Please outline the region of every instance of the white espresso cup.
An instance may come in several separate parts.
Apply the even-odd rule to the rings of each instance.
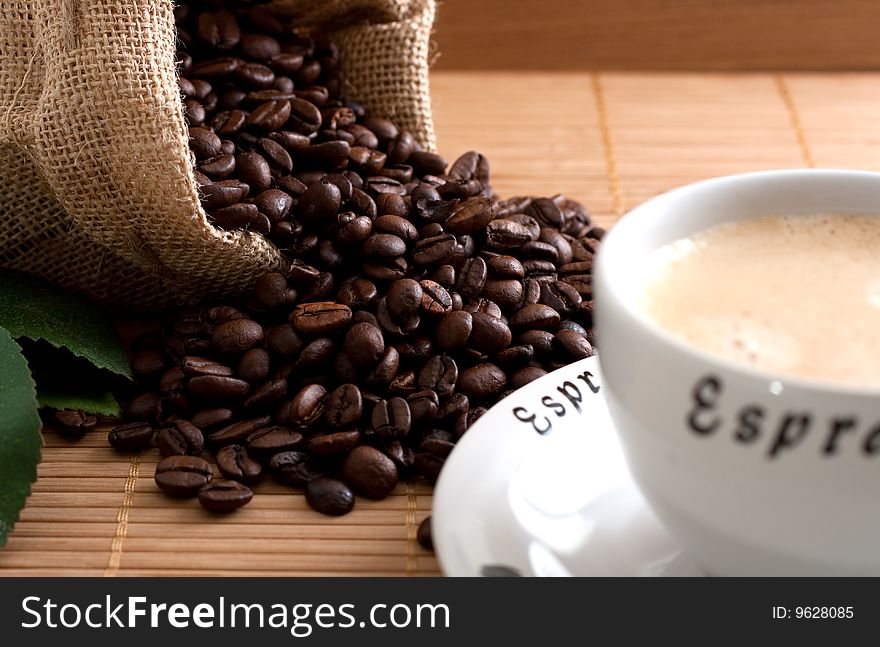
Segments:
[[[643,286],[639,260],[659,247],[721,223],[768,215],[831,213],[880,213],[880,173],[836,170],[787,170],[752,173],[714,179],[680,188],[646,202],[622,218],[606,235],[594,266],[595,324],[609,407],[634,478],[657,515],[709,573],[716,575],[880,575],[880,389],[822,382],[764,372],[709,354],[678,339],[638,309],[637,292]],[[758,434],[735,434],[744,414],[758,421]],[[816,348],[816,363],[835,348]],[[821,257],[805,271],[821,272]],[[846,429],[832,442],[837,427]]]

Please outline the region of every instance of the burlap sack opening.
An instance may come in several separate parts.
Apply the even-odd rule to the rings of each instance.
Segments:
[[[0,266],[33,273],[65,288],[86,294],[98,302],[150,311],[241,292],[265,271],[282,268],[286,263],[274,246],[257,234],[220,231],[209,225],[197,197],[174,61],[176,36],[172,0],[0,0]],[[434,144],[428,88],[428,45],[434,14],[434,0],[276,0],[270,6],[281,15],[295,17],[298,24],[328,31],[340,46],[345,95],[363,102],[373,113],[393,117],[430,149]]]

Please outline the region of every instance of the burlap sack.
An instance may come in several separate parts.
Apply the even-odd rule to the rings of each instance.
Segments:
[[[218,231],[209,225],[197,197],[174,61],[176,39],[172,0],[0,0],[0,266],[26,271],[105,303],[148,311],[238,293],[265,271],[281,268],[285,262],[273,245],[257,234]],[[329,32],[340,46],[345,95],[363,102],[373,113],[393,117],[430,149],[434,145],[427,80],[428,46],[435,0],[274,0],[273,10]]]

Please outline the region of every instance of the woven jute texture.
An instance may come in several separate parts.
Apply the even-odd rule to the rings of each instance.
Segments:
[[[286,262],[273,245],[257,234],[221,232],[211,226],[199,204],[174,64],[176,36],[172,0],[0,0],[0,266],[31,272],[67,289],[87,294],[96,301],[141,310],[154,310],[240,292],[266,271],[284,268]],[[303,19],[303,25],[323,28],[340,40],[345,95],[362,101],[377,114],[391,116],[413,131],[426,147],[434,146],[427,81],[427,52],[434,11],[433,0],[356,0],[352,1],[278,0],[277,12]]]

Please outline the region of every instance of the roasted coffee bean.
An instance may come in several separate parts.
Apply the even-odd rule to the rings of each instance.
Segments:
[[[259,153],[252,151],[248,151],[239,154],[235,159],[235,169],[238,176],[242,181],[249,185],[253,192],[258,193],[270,188],[271,182],[271,170],[267,161]]]
[[[225,478],[244,483],[255,483],[263,473],[263,465],[250,456],[245,446],[237,444],[225,446],[218,450],[216,457],[217,466],[220,472]]]
[[[333,170],[342,168],[346,165],[351,152],[351,147],[349,143],[339,140],[335,140],[316,144],[313,144],[299,153],[304,161],[317,167],[323,170]]]
[[[413,424],[428,422],[435,418],[439,407],[439,399],[437,393],[432,390],[424,390],[413,393],[406,398],[409,405],[411,414],[411,419]]]
[[[135,354],[131,359],[131,364],[132,370],[135,376],[146,381],[158,380],[170,367],[171,363],[167,354],[160,350],[146,349]]]
[[[520,369],[511,374],[510,379],[510,384],[513,388],[517,389],[547,374],[546,370],[536,367],[528,366]]]
[[[547,330],[555,328],[558,324],[560,320],[559,313],[551,307],[541,304],[532,304],[524,307],[514,313],[510,320],[511,327],[515,329],[526,328]]]
[[[280,144],[268,138],[263,138],[258,140],[257,144],[263,157],[269,162],[271,168],[279,172],[290,172],[293,168],[293,161],[287,150]]]
[[[439,347],[444,350],[451,351],[466,345],[471,333],[473,325],[473,319],[471,314],[462,310],[463,311],[454,311],[446,314],[436,327],[435,334]]]
[[[204,79],[215,80],[230,76],[243,62],[241,59],[232,57],[220,57],[211,59],[198,63],[194,63],[192,70],[192,76],[197,77],[199,80]],[[203,93],[199,93],[197,88],[197,98],[202,99],[207,98]]]
[[[209,511],[219,513],[230,512],[244,506],[253,499],[253,491],[245,485],[233,480],[217,480],[201,487],[198,492],[198,498],[201,505]]]
[[[424,548],[431,551],[434,549],[431,528],[431,515],[422,520],[417,529],[417,542]]]
[[[391,394],[403,397],[409,395],[417,390],[416,383],[416,375],[414,369],[408,369],[401,371],[398,365],[398,371],[387,388]]]
[[[541,284],[541,290],[539,302],[552,308],[559,313],[572,313],[582,301],[582,297],[573,286],[561,281],[555,282],[545,282]]]
[[[303,348],[303,343],[292,324],[282,324],[267,330],[265,334],[266,347],[273,354],[278,357],[284,358],[293,356]],[[244,368],[247,373],[255,378],[240,376],[252,382],[260,376],[268,374],[270,357],[267,352],[265,356],[256,356],[251,361],[255,362],[255,366],[243,366],[240,363],[239,374]],[[251,353],[260,349],[254,349]]]
[[[199,456],[204,448],[204,437],[201,430],[190,422],[182,419],[177,419],[172,422],[170,426],[158,430],[156,434],[156,443],[162,456],[185,455]]]
[[[500,352],[494,356],[494,361],[499,365],[508,367],[521,366],[534,359],[534,349],[531,345],[523,344],[525,345],[511,346]]]
[[[159,394],[149,392],[138,395],[127,403],[122,410],[123,418],[127,420],[138,421],[153,421],[157,419],[161,413],[161,399]]]
[[[388,159],[393,164],[397,164],[406,161],[415,149],[415,140],[410,132],[402,130],[388,143]]]
[[[448,164],[447,160],[437,154],[424,151],[417,151],[412,153],[408,159],[408,163],[412,165],[415,173],[421,177],[427,175],[443,175]]]
[[[246,229],[250,227],[256,222],[259,217],[259,211],[255,205],[244,203],[238,203],[230,206],[219,209],[212,212],[211,216],[216,226],[224,230]]]
[[[270,459],[269,468],[275,478],[285,484],[297,487],[304,487],[311,481],[324,475],[324,470],[319,463],[308,454],[298,451],[285,451],[276,454]]]
[[[336,350],[333,340],[325,337],[321,337],[314,340],[304,347],[294,366],[295,370],[300,371],[325,365],[331,358]]]
[[[497,366],[490,363],[482,363],[463,371],[459,381],[459,387],[464,394],[473,399],[480,400],[499,393],[504,387],[507,381],[507,375]]]
[[[406,245],[404,241],[395,235],[389,234],[373,234],[364,243],[362,247],[362,252],[368,256],[375,256],[389,258],[395,258],[401,256],[406,253]]]
[[[294,131],[304,135],[309,135],[317,131],[321,127],[322,121],[321,111],[312,103],[304,99],[295,97],[289,100],[289,118],[288,127]]]
[[[222,353],[235,354],[241,353],[255,346],[264,340],[264,330],[257,322],[247,319],[236,319],[219,324],[214,330],[211,341],[215,348]]]
[[[418,386],[422,389],[435,391],[439,397],[444,398],[450,396],[454,391],[458,375],[458,368],[454,360],[444,355],[437,355],[430,359],[419,373]]]
[[[382,438],[386,440],[403,438],[409,433],[411,422],[410,410],[407,401],[399,397],[395,397],[388,400],[379,400],[373,408],[371,418],[372,429]]]
[[[342,466],[342,473],[345,480],[355,491],[366,497],[376,499],[383,499],[391,493],[398,483],[398,472],[394,463],[386,456],[374,448],[363,445],[354,449],[348,456]]]
[[[211,446],[217,447],[244,442],[249,436],[259,429],[271,426],[273,419],[269,416],[264,416],[234,423],[208,435],[206,439],[207,444]]]
[[[522,299],[519,305],[520,308],[529,305],[538,303],[540,300],[542,281],[539,281],[533,278],[528,278],[523,281],[523,292]]]
[[[308,428],[321,418],[326,408],[327,394],[326,388],[318,384],[311,384],[301,389],[285,408],[285,414],[280,422],[302,429]]]
[[[523,295],[523,284],[520,280],[514,279],[490,279],[486,281],[482,294],[483,296],[495,303],[503,310],[508,311],[517,307],[521,302]]]
[[[435,483],[439,476],[446,458],[435,454],[427,452],[419,452],[415,454],[414,462],[414,466],[417,472],[430,483]]]
[[[394,165],[387,165],[380,169],[383,176],[396,180],[402,184],[406,184],[412,180],[412,167],[401,164]]]
[[[455,287],[463,299],[473,300],[481,293],[486,283],[487,275],[487,265],[483,258],[477,257],[467,258],[462,262],[457,273]]]
[[[249,58],[262,61],[269,61],[281,54],[281,47],[278,41],[271,36],[264,34],[245,33],[241,35],[240,44],[241,51],[243,55]]]
[[[482,155],[473,151],[469,151],[458,158],[452,165],[449,170],[449,177],[455,179],[475,179],[482,183],[489,182],[489,164],[487,159]]]
[[[229,367],[207,358],[192,356],[184,356],[180,362],[180,367],[186,376],[191,377],[211,375],[216,376],[233,376],[233,369]]]
[[[320,273],[316,281],[310,287],[310,289],[304,291],[299,300],[303,302],[310,301],[320,301],[327,300],[332,294],[335,285],[333,274],[328,271]],[[302,253],[308,253],[311,249],[307,250],[303,248]]]
[[[198,160],[208,159],[220,154],[221,148],[221,143],[220,138],[212,130],[202,127],[190,128],[189,135],[189,145]]]
[[[381,357],[385,348],[385,344],[382,332],[378,327],[370,323],[355,323],[348,331],[345,336],[345,349],[350,359],[356,366],[365,367],[374,365]]]
[[[208,211],[212,211],[231,206],[243,198],[246,192],[244,186],[236,180],[225,180],[215,183],[210,183],[200,186],[200,198],[203,208]]]
[[[374,116],[368,116],[363,120],[363,125],[370,130],[376,135],[380,146],[385,146],[387,142],[397,136],[399,131],[396,125],[388,119]]]
[[[408,220],[400,216],[394,215],[381,215],[373,223],[373,229],[377,232],[395,235],[406,243],[410,244],[418,240],[418,232],[415,226]],[[392,194],[383,194],[386,195],[394,195]]]
[[[198,162],[197,165],[198,170],[208,176],[213,180],[222,180],[230,176],[236,169],[236,158],[231,154],[222,153],[214,157]]]
[[[554,247],[556,251],[556,262],[560,265],[571,263],[573,259],[573,253],[571,245],[565,237],[558,230],[548,227],[542,227],[539,240]]]
[[[475,233],[484,229],[495,218],[497,209],[496,203],[491,199],[480,197],[472,197],[459,204],[450,217],[444,224],[444,228],[452,234],[458,235]]]
[[[355,123],[348,126],[347,130],[354,136],[356,145],[370,150],[378,149],[379,144],[378,139],[372,131],[360,124]]]
[[[431,316],[439,317],[452,310],[452,300],[447,290],[437,283],[428,279],[418,282],[422,289],[422,295],[420,305],[421,311]]]
[[[575,360],[591,357],[594,353],[592,346],[588,340],[582,335],[572,330],[563,329],[557,331],[555,338],[559,345],[565,352],[570,357]]]
[[[108,434],[108,440],[111,446],[119,451],[132,452],[146,448],[152,440],[154,435],[154,430],[147,422],[132,422],[114,427]]]
[[[389,287],[387,295],[384,301],[388,312],[395,321],[404,321],[418,313],[424,294],[422,286],[413,279],[401,279],[396,281]]]
[[[475,350],[486,353],[495,353],[501,351],[510,344],[512,337],[511,330],[503,320],[490,314],[480,311],[472,313],[472,328],[468,343]]]
[[[263,409],[273,404],[283,398],[287,393],[288,384],[286,379],[275,379],[257,388],[244,402],[244,409],[249,410],[256,410]]]
[[[336,294],[337,302],[341,303],[351,309],[356,309],[370,306],[377,300],[378,292],[376,285],[370,281],[360,278],[356,278],[345,283]]]
[[[326,477],[320,477],[310,481],[306,487],[305,495],[307,501],[312,508],[323,514],[333,516],[340,516],[348,513],[353,509],[355,502],[355,496],[351,489],[342,481]]]
[[[305,193],[300,196],[297,206],[297,215],[305,222],[312,222],[316,223],[327,222],[336,214],[342,202],[341,192],[336,185],[329,183],[316,183],[309,187]]]
[[[239,361],[236,369],[236,373],[239,378],[252,384],[264,382],[268,377],[270,370],[271,362],[270,353],[265,349],[259,348],[255,348],[245,352]],[[270,329],[267,341],[270,348],[279,347],[274,342],[276,335],[272,333],[274,329]]]
[[[400,362],[398,352],[394,346],[388,346],[376,366],[366,377],[366,383],[369,385],[380,385],[385,386],[389,385],[398,374]]]
[[[491,258],[487,263],[488,271],[494,276],[500,279],[521,279],[525,278],[525,272],[522,264],[518,258],[507,255],[498,255]]]
[[[283,100],[270,100],[262,103],[250,113],[246,120],[246,125],[256,131],[266,133],[280,129],[287,121],[291,114],[291,105],[289,101]],[[240,169],[242,163],[242,159],[237,159],[237,164]]]
[[[303,304],[296,307],[290,315],[290,320],[297,332],[308,335],[318,335],[332,333],[346,326],[351,318],[352,312],[350,308],[340,303],[322,301]]]
[[[211,482],[213,476],[211,466],[206,460],[193,456],[178,455],[165,458],[156,466],[155,481],[159,488],[168,495],[176,497],[191,497],[196,496],[201,488]]]
[[[200,41],[219,49],[231,49],[238,44],[240,37],[240,30],[234,14],[224,9],[214,13],[204,12],[198,16],[196,33]]]
[[[487,243],[491,249],[501,251],[513,250],[532,240],[532,235],[528,228],[509,219],[499,219],[491,221],[487,226]]]
[[[588,330],[578,323],[569,319],[562,321],[559,325],[558,330],[569,330],[573,331],[586,338],[588,335]]]
[[[558,229],[564,224],[564,218],[561,209],[551,200],[547,198],[535,198],[525,210],[525,214],[532,217],[543,227],[552,227]]]
[[[448,398],[438,409],[436,416],[437,420],[444,420],[452,418],[457,418],[463,414],[466,414],[469,409],[469,400],[467,396],[462,393],[456,393]]]
[[[559,273],[560,277],[566,277],[584,275],[589,275],[591,272],[591,261],[576,261],[571,263],[566,264],[559,267]]]
[[[266,459],[278,453],[299,448],[304,444],[304,438],[301,433],[290,428],[276,426],[259,429],[251,433],[246,439],[246,444],[249,454]]]
[[[369,238],[372,232],[373,226],[372,222],[367,216],[357,216],[352,212],[348,212],[344,215],[351,217],[340,229],[337,233],[335,239],[336,243],[343,247],[353,247],[361,243]]]
[[[456,243],[455,237],[450,234],[441,234],[421,239],[416,244],[412,256],[413,263],[422,266],[433,266],[442,264],[451,260],[453,256]]]
[[[219,407],[217,408],[203,409],[192,416],[191,421],[194,425],[203,431],[224,425],[230,422],[233,417],[233,411],[227,408]]]
[[[203,105],[194,99],[187,99],[184,103],[184,115],[187,123],[190,127],[203,125],[206,115],[205,109]]]
[[[446,264],[438,267],[427,277],[448,290],[453,289],[455,284],[455,270],[453,266]]]
[[[361,439],[361,435],[360,431],[354,430],[349,430],[315,436],[309,439],[307,448],[309,453],[322,458],[337,456],[345,456],[357,446]]]
[[[325,417],[329,425],[338,429],[344,428],[355,423],[361,418],[363,403],[360,389],[354,384],[342,384],[329,394],[325,411]]]
[[[551,332],[545,330],[537,330],[533,329],[519,333],[517,339],[518,343],[531,345],[537,354],[549,355],[553,350],[554,336]]]
[[[250,89],[266,89],[274,87],[275,75],[273,71],[268,67],[262,64],[245,62],[238,66],[232,77],[238,82],[239,86]]]
[[[556,266],[551,262],[542,260],[530,259],[523,262],[523,266],[526,277],[541,281],[555,281],[557,278]]]
[[[270,272],[261,276],[254,285],[252,290],[253,304],[266,311],[275,310],[285,305],[291,298],[295,299],[296,293],[291,291],[288,286],[286,278],[279,272]]]

